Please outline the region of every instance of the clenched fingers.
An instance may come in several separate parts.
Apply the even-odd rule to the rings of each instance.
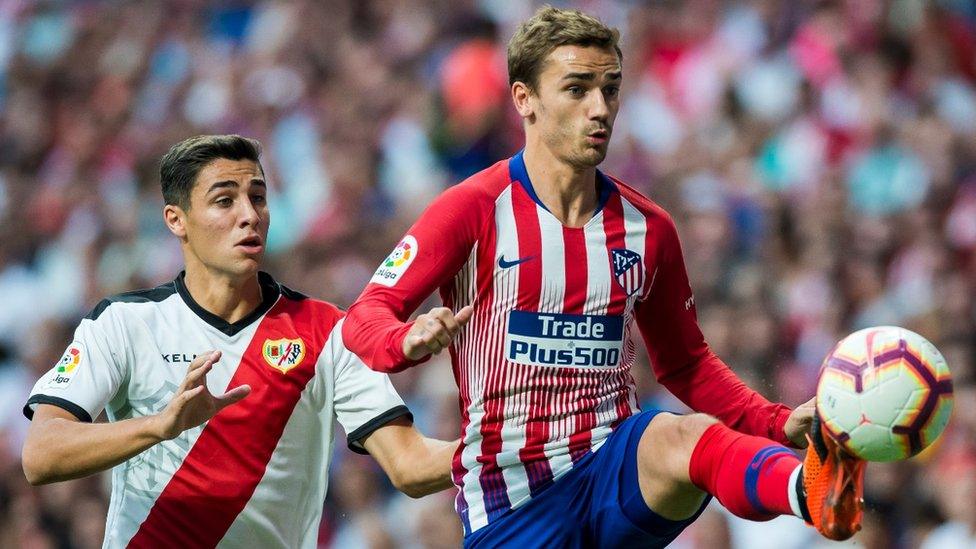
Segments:
[[[451,342],[457,329],[456,324],[453,333],[451,328],[445,322],[443,318],[431,315],[422,324],[425,343],[438,345],[442,348],[448,346]],[[449,323],[454,324],[452,314]]]
[[[403,347],[404,355],[411,359],[416,360],[432,353],[437,354],[445,348],[449,347],[462,328],[470,319],[473,313],[473,307],[467,306],[458,311],[456,315],[448,307],[438,307],[425,314],[419,315],[404,340]]]
[[[448,334],[451,338],[455,337],[460,330],[461,326],[457,321],[453,312],[449,309],[445,307],[441,307],[432,310],[429,314],[432,318],[437,320],[446,330]]]

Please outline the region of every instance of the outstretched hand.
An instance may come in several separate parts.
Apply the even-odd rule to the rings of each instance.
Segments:
[[[784,426],[784,431],[787,437],[794,445],[800,448],[806,448],[808,444],[806,434],[810,431],[815,413],[816,397],[815,397],[795,408],[787,420]]]
[[[425,314],[419,315],[415,320],[413,325],[404,338],[402,346],[403,353],[409,360],[418,360],[432,354],[437,354],[450,345],[453,340],[464,326],[469,322],[473,314],[473,307],[469,305],[460,309],[456,315],[448,307],[438,307]]]
[[[158,416],[160,437],[165,440],[173,439],[185,430],[198,426],[212,418],[222,409],[239,401],[247,396],[251,390],[250,385],[240,385],[219,396],[213,395],[206,386],[206,376],[221,356],[220,351],[210,351],[197,356],[189,366],[186,376],[172,399]]]

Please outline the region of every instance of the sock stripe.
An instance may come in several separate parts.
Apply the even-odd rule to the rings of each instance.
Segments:
[[[705,431],[692,454],[689,466],[689,476],[695,485],[714,496],[731,512],[737,516],[756,521],[769,520],[780,514],[793,515],[793,507],[789,501],[790,480],[800,462],[793,452],[767,439],[736,432],[721,424],[714,424]]]
[[[756,510],[764,514],[773,514],[761,503],[758,491],[759,481],[759,476],[767,460],[776,456],[789,455],[795,457],[791,451],[781,446],[770,446],[761,450],[754,456],[747,469],[744,480],[744,486],[746,495],[749,502]]]

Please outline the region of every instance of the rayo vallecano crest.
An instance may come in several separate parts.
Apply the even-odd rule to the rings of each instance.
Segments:
[[[264,341],[262,352],[264,358],[270,366],[284,373],[297,366],[301,363],[305,356],[306,350],[306,346],[301,338],[291,339],[286,339],[282,338],[273,340],[269,339]]]

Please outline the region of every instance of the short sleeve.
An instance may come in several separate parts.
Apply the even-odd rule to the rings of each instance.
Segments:
[[[376,372],[367,367],[359,357],[344,346],[342,339],[342,325],[344,319],[339,321],[330,334],[328,346],[329,353],[323,353],[333,360],[334,383],[334,408],[336,417],[347,434],[348,446],[352,451],[363,454],[367,453],[360,442],[377,429],[399,417],[406,417],[412,421],[412,416],[393,387],[387,374]]]
[[[127,343],[120,325],[116,323],[114,307],[101,309],[101,314],[84,318],[75,331],[73,339],[58,362],[35,383],[23,411],[27,419],[32,419],[38,404],[48,404],[60,407],[75,415],[81,421],[90,422],[99,415],[121,386],[125,376],[125,351]]]

